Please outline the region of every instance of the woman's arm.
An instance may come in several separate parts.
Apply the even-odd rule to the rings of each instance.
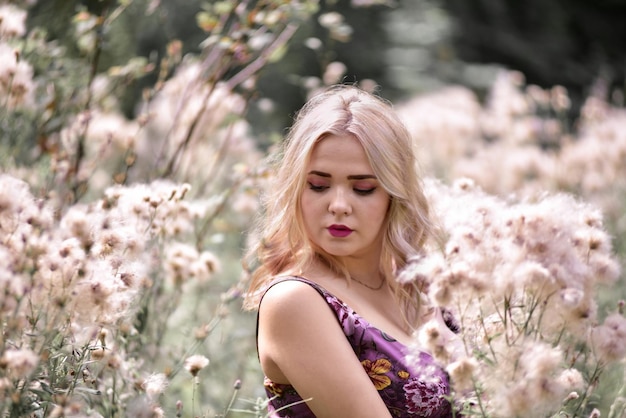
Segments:
[[[285,281],[275,285],[266,292],[259,311],[259,326],[258,341],[261,364],[266,375],[276,383],[290,383],[304,399],[312,398],[307,404],[317,417],[350,417],[371,418],[391,417],[388,410],[354,352],[342,330],[336,317],[323,298],[315,289],[304,283],[296,281]]]

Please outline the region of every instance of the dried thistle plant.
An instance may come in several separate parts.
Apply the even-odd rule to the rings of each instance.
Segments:
[[[588,403],[603,370],[624,360],[626,353],[626,320],[621,312],[615,312],[603,319],[597,310],[597,286],[614,284],[620,276],[620,266],[612,250],[610,237],[604,228],[600,212],[591,205],[564,194],[547,194],[536,200],[507,200],[486,194],[469,180],[459,180],[451,188],[433,180],[427,183],[427,192],[441,229],[442,242],[434,243],[428,255],[410,265],[403,273],[402,280],[416,280],[431,284],[425,289],[434,305],[450,308],[461,325],[459,336],[464,348],[459,354],[445,351],[448,346],[427,347],[431,339],[422,337],[421,342],[445,364],[451,376],[456,398],[465,416],[498,417],[550,416],[560,413],[570,416],[579,416],[589,409]]]

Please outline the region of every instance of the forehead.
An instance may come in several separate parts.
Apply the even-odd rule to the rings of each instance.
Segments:
[[[350,135],[330,135],[320,140],[314,147],[312,151],[309,166],[311,168],[321,169],[325,168],[329,170],[343,171],[347,169],[354,170],[361,170],[360,174],[372,173],[372,169],[363,146],[360,143],[356,138]]]

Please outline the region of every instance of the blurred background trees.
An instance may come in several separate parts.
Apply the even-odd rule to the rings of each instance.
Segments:
[[[626,77],[626,59],[622,42],[626,37],[626,29],[622,23],[626,18],[626,2],[618,0],[587,1],[583,0],[557,0],[548,2],[535,0],[525,2],[477,0],[442,0],[443,7],[453,18],[455,26],[453,40],[460,59],[467,62],[480,63],[497,63],[520,71],[526,76],[527,82],[544,87],[559,85],[566,87],[574,101],[576,111],[584,97],[595,87],[606,89],[601,93],[609,95],[616,103],[623,105]]]
[[[626,19],[626,2],[619,0],[557,0],[548,2],[533,0],[524,3],[508,0],[399,0],[362,2],[370,7],[353,8],[350,0],[324,0],[317,14],[301,26],[283,60],[265,69],[258,83],[259,93],[276,101],[276,113],[271,117],[264,115],[256,127],[262,130],[288,125],[288,115],[302,104],[305,94],[298,79],[311,76],[321,77],[328,62],[339,61],[346,65],[345,82],[374,79],[382,86],[381,94],[394,100],[453,83],[469,86],[483,95],[493,80],[493,66],[517,70],[524,74],[528,83],[546,88],[562,84],[569,92],[573,102],[571,118],[575,118],[583,99],[595,88],[619,104],[623,103],[626,78],[626,51],[623,47],[626,29],[621,23]],[[182,40],[183,52],[198,52],[205,33],[195,24],[197,10],[206,2],[201,0],[154,0],[154,13],[146,16],[141,1],[131,2],[112,33],[106,33],[107,41],[99,65],[101,71],[136,55],[156,61],[164,54],[167,43],[173,39]],[[49,0],[35,3],[29,14],[29,24],[46,26],[50,36],[63,44],[68,36],[68,20],[81,7],[95,14],[115,2],[108,0],[75,1]],[[331,11],[339,12],[345,20],[347,31],[342,33],[324,28],[316,18]],[[150,74],[126,90],[125,109],[130,114],[143,86],[153,81]],[[316,37],[324,43],[316,51],[303,43],[308,37]]]

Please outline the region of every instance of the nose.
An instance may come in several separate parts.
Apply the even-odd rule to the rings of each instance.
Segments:
[[[352,210],[348,197],[345,191],[341,188],[336,188],[330,195],[330,200],[328,209],[331,214],[336,215],[341,214],[345,215],[349,215]]]

